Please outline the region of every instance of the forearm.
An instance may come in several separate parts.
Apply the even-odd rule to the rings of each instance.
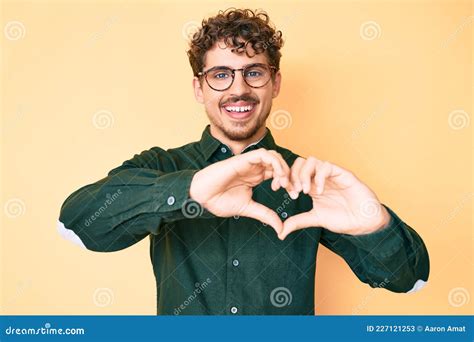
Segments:
[[[360,280],[374,287],[383,287],[394,292],[408,292],[414,288],[415,284],[420,284],[419,280],[427,282],[429,274],[429,257],[425,244],[419,235],[387,207],[391,217],[388,226],[370,234],[354,236],[342,234],[336,234],[325,231],[322,243],[335,252],[343,257]]]
[[[189,189],[192,177],[197,170],[185,170],[166,173],[156,170],[141,168],[127,168],[77,190],[66,199],[60,211],[59,224],[61,228],[72,231],[76,236],[86,248],[96,251],[113,251],[125,248],[141,240],[150,233],[157,234],[159,227],[164,223],[186,218],[183,206],[189,198]]]

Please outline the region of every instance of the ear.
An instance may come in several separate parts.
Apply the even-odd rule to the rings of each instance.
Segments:
[[[198,77],[194,77],[192,83],[194,90],[194,94],[197,101],[202,104],[204,103],[203,92],[200,81]]]
[[[273,82],[273,87],[272,96],[273,98],[277,97],[280,91],[281,81],[281,72],[278,70],[275,75],[275,78]]]

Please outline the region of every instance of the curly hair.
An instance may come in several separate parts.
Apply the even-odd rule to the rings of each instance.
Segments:
[[[269,64],[279,69],[281,54],[280,49],[283,45],[282,32],[275,29],[269,18],[268,14],[261,10],[255,10],[230,8],[224,11],[219,11],[217,15],[203,20],[200,28],[192,37],[190,43],[190,47],[187,53],[194,75],[197,77],[199,72],[203,70],[205,53],[213,47],[215,43],[222,40],[226,47],[232,47],[231,51],[239,54],[245,51],[247,56],[252,58],[255,54],[266,53]],[[252,55],[248,48],[250,45],[255,53]]]

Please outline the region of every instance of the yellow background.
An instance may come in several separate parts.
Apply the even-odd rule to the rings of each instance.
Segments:
[[[55,230],[61,204],[73,190],[104,177],[108,171],[139,152],[158,145],[166,149],[197,140],[208,121],[202,107],[194,99],[191,86],[192,73],[186,55],[186,36],[202,18],[231,6],[256,8],[256,2],[154,1],[40,1],[27,2],[2,1],[2,147],[1,314],[155,314],[155,282],[148,253],[148,238],[121,252],[103,254],[86,251],[62,239]],[[313,155],[351,169],[376,192],[379,198],[422,235],[431,257],[431,273],[427,287],[415,294],[395,294],[382,289],[374,290],[359,281],[342,259],[321,247],[318,258],[316,310],[318,314],[470,314],[474,312],[472,211],[474,198],[472,164],[472,39],[474,20],[471,1],[358,1],[280,2],[259,2],[257,7],[265,9],[286,38],[281,65],[283,78],[282,91],[271,109],[289,120],[283,123],[272,114],[268,124],[278,143],[304,156]],[[12,31],[11,22],[21,22]]]

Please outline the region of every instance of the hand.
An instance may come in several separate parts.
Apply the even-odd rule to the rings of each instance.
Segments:
[[[282,187],[286,188],[290,186],[289,178],[290,168],[280,154],[275,151],[261,148],[260,149],[235,156],[213,164],[197,172],[193,177],[190,188],[190,197],[211,213],[220,217],[229,217],[237,215],[256,219],[273,227],[278,235],[283,230],[283,224],[278,215],[271,209],[252,200],[252,189],[263,181],[272,178],[271,188],[275,191]]]
[[[299,157],[295,161],[291,168],[291,174],[290,178],[292,185],[289,192],[291,198],[296,199],[301,191],[312,197],[313,207],[310,211],[296,215],[287,219],[284,223],[283,230],[278,236],[282,241],[287,235],[296,230],[308,227],[320,226],[334,232],[355,235],[371,233],[388,224],[390,216],[386,209],[381,204],[374,193],[351,172],[329,162],[319,160],[314,157],[303,158]]]

